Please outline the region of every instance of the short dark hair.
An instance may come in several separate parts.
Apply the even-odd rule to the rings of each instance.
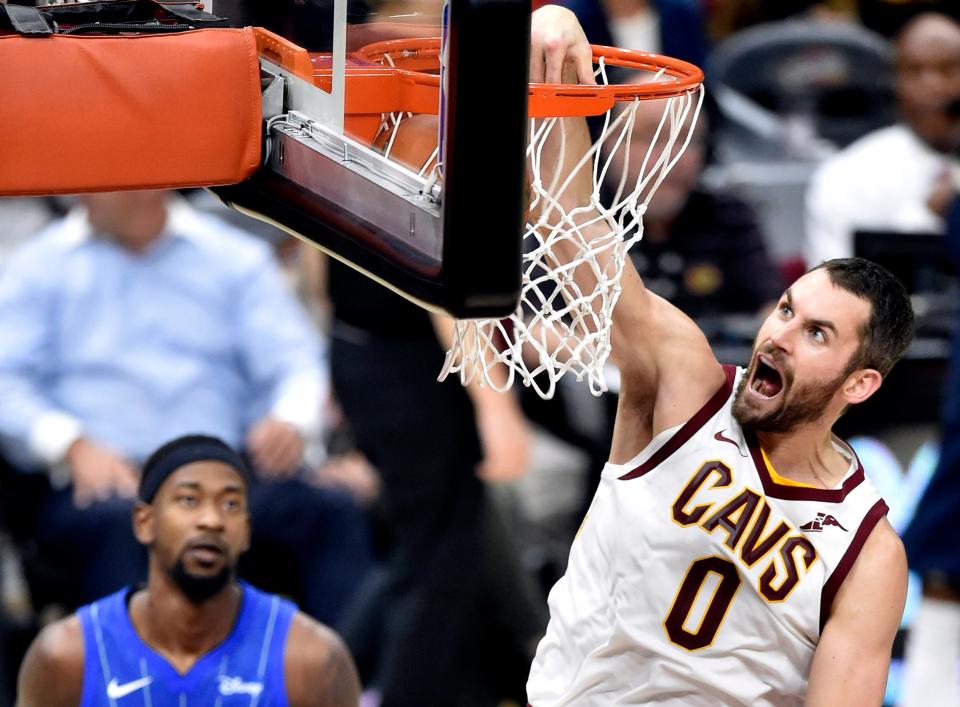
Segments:
[[[849,363],[848,372],[863,368],[876,369],[885,378],[911,342],[914,331],[914,315],[909,296],[903,284],[885,268],[871,261],[861,258],[843,258],[826,261],[813,268],[810,272],[821,269],[826,271],[833,285],[868,301],[871,306],[871,314],[860,330],[861,344]]]

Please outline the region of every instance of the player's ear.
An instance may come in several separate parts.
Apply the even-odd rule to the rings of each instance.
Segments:
[[[154,509],[153,505],[137,501],[134,506],[132,514],[132,522],[134,535],[142,545],[148,546],[154,542],[156,534],[155,530],[154,513]]]
[[[876,369],[859,369],[848,376],[842,387],[843,396],[847,404],[852,405],[862,403],[874,394],[879,388],[882,382],[882,376]]]

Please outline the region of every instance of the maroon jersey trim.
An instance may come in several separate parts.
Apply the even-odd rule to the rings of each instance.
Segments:
[[[664,461],[692,437],[711,418],[722,408],[730,396],[737,369],[730,365],[723,365],[725,381],[709,400],[661,447],[645,462],[620,477],[619,480],[628,480],[637,478],[649,472]]]
[[[835,489],[826,489],[802,487],[780,484],[773,480],[768,471],[756,435],[751,432],[745,431],[745,435],[755,467],[761,480],[766,495],[784,500],[805,501],[816,501],[828,503],[841,503],[849,493],[865,480],[865,474],[861,463],[855,452],[847,445],[843,443],[846,448],[850,451],[857,465],[856,471],[846,478],[840,487]]]
[[[888,507],[883,500],[878,500],[865,515],[852,541],[835,569],[824,585],[821,594],[820,617],[820,631],[822,632],[829,617],[833,602],[842,584],[852,567],[868,537],[876,525],[888,513]]]

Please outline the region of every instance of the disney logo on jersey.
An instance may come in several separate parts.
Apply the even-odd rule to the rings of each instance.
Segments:
[[[837,527],[846,532],[848,532],[846,528],[833,516],[822,512],[818,512],[815,519],[800,526],[800,529],[807,532],[822,532],[824,528],[830,526]]]
[[[714,460],[703,463],[684,486],[671,507],[672,517],[677,524],[684,527],[698,526],[708,535],[718,531],[724,535],[723,543],[747,571],[762,560],[766,561],[759,575],[758,591],[768,602],[780,602],[787,598],[819,556],[813,545],[804,535],[780,518],[771,518],[772,508],[761,494],[749,488],[743,488],[731,496],[717,500],[708,500],[708,494],[716,498],[716,492],[733,485],[733,475],[729,466],[722,461]]]
[[[263,690],[263,684],[260,682],[244,682],[241,677],[227,676],[219,676],[219,688],[220,694],[226,696],[240,694],[245,694],[254,697],[258,697]]]

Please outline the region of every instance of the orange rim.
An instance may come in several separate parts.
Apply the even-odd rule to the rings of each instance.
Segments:
[[[680,96],[697,89],[703,83],[703,71],[689,62],[658,54],[592,44],[594,62],[661,75],[653,81],[639,84],[613,84],[596,86],[546,83],[531,83],[529,89],[528,112],[530,117],[584,116],[602,114],[619,101],[650,100]],[[360,58],[398,70],[402,74],[416,74],[439,84],[439,76],[425,71],[439,71],[440,38],[435,38],[389,40],[368,45],[358,50],[355,54]]]
[[[440,67],[440,37],[433,38],[405,38],[381,41],[364,46],[356,51],[354,55],[371,62],[381,64],[386,67],[392,66],[404,72],[422,73],[429,71],[438,72]],[[439,76],[435,74],[427,74],[436,80],[439,87]]]
[[[404,111],[436,114],[439,107],[440,38],[405,38],[378,42],[365,46],[353,53],[347,67],[346,116],[373,115],[381,112]],[[535,118],[598,115],[608,111],[617,101],[650,100],[679,96],[696,90],[703,82],[703,72],[691,63],[657,54],[593,44],[594,62],[662,75],[648,83],[635,84],[585,85],[534,83],[529,84],[528,115]],[[260,55],[278,64],[329,92],[332,79],[332,65],[327,54],[312,54],[271,32],[256,27],[255,34]]]

